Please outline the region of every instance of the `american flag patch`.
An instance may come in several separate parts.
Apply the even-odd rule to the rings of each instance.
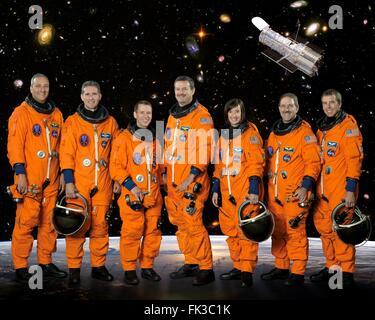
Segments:
[[[346,132],[346,136],[350,137],[359,136],[359,131],[356,127],[355,129],[347,129]]]
[[[316,137],[313,135],[311,136],[306,136],[304,137],[304,141],[307,143],[312,143],[317,141]]]

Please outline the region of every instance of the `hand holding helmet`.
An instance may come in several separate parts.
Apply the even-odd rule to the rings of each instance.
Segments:
[[[356,245],[360,245],[365,243],[369,239],[371,235],[372,229],[371,223],[369,217],[363,214],[360,210],[358,206],[356,206],[353,208],[347,208],[345,202],[343,202],[335,207],[332,213],[332,217],[333,229],[337,234],[341,241],[347,244]]]
[[[272,214],[266,207],[264,203],[260,201],[255,205],[250,203],[250,200],[246,200],[246,201],[242,203],[238,209],[238,216],[239,226],[243,233],[245,237],[254,242],[262,242],[268,239],[272,235],[274,228],[275,224],[274,219]]]
[[[63,192],[58,196],[56,206],[53,212],[52,219],[52,223],[55,229],[59,234],[66,235],[72,235],[76,233],[83,228],[85,224],[88,219],[88,205],[87,200],[80,194],[76,192],[75,199],[68,198]]]

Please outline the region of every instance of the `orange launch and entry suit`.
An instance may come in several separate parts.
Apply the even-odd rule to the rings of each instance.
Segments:
[[[108,225],[105,217],[112,199],[113,191],[112,181],[109,172],[109,164],[112,139],[117,135],[118,127],[116,120],[108,114],[107,109],[100,104],[96,112],[98,116],[94,119],[86,115],[83,105],[80,105],[75,114],[69,117],[66,121],[63,129],[60,158],[60,164],[64,174],[65,183],[73,182],[78,192],[89,202],[89,223],[74,235],[66,237],[66,252],[69,268],[80,268],[84,252],[83,247],[85,240],[85,234],[91,226],[90,235],[90,243],[91,263],[92,267],[97,267],[104,266],[109,243],[108,232]]]
[[[258,243],[249,241],[242,233],[239,228],[238,221],[238,209],[241,204],[249,194],[257,194],[261,197],[263,192],[259,188],[263,173],[265,163],[262,139],[255,125],[249,122],[244,122],[238,128],[222,130],[220,138],[216,148],[215,159],[214,185],[213,192],[221,192],[222,200],[222,204],[219,215],[220,226],[223,233],[228,236],[227,242],[234,268],[246,272],[253,272],[256,266],[258,250]],[[236,204],[234,204],[233,197]]]
[[[317,137],[321,148],[321,155],[323,162],[323,166],[317,190],[318,202],[314,214],[314,223],[318,231],[321,235],[323,249],[326,259],[326,267],[329,268],[333,265],[340,265],[343,272],[355,272],[355,247],[342,242],[332,228],[332,220],[331,216],[334,208],[344,200],[346,191],[357,192],[363,157],[362,140],[362,136],[354,118],[342,111],[339,111],[335,122],[327,123],[327,117],[323,117],[318,123]]]
[[[56,201],[59,185],[59,162],[58,155],[60,139],[60,133],[63,123],[63,117],[58,108],[49,100],[45,103],[46,109],[40,109],[40,105],[29,95],[24,102],[13,111],[8,123],[8,158],[16,173],[15,178],[15,184],[19,183],[17,173],[26,173],[28,192],[23,198],[23,202],[17,204],[16,219],[12,237],[12,255],[15,269],[28,267],[28,258],[32,249],[33,243],[32,229],[38,225],[38,237],[37,255],[39,264],[48,264],[52,262],[52,252],[55,252],[57,234],[54,230],[51,223],[51,217]]]
[[[158,182],[158,173],[159,167],[156,162],[155,151],[156,148],[154,136],[151,130],[145,129],[140,129],[134,124],[130,124],[128,128],[120,133],[113,143],[110,165],[110,172],[112,179],[118,181],[122,186],[122,190],[121,195],[118,201],[122,223],[120,243],[120,257],[122,266],[124,271],[135,270],[138,258],[142,269],[146,269],[153,268],[154,259],[158,255],[161,241],[161,232],[158,228],[158,221],[160,217],[162,206],[162,198]],[[135,195],[130,191],[137,185],[144,194],[143,207],[138,210],[133,210],[127,202],[125,197],[128,196],[130,201],[136,200]]]
[[[316,137],[313,133],[309,124],[303,120],[298,116],[288,125],[283,124],[281,119],[274,124],[272,131],[266,143],[267,163],[267,170],[269,178],[268,187],[268,208],[274,214],[275,222],[275,228],[272,237],[272,253],[275,257],[275,267],[281,269],[289,269],[291,259],[293,263],[291,269],[291,273],[299,275],[304,275],[308,257],[308,241],[306,233],[305,218],[303,218],[296,228],[292,229],[288,222],[289,221],[308,209],[297,206],[299,201],[292,196],[300,185],[310,190],[314,181],[318,178],[321,166],[319,154],[319,148]]]
[[[177,104],[172,108],[167,124],[165,135],[165,147],[164,152],[167,180],[168,196],[165,197],[165,203],[168,213],[170,222],[178,227],[176,234],[180,250],[185,255],[185,264],[199,264],[200,270],[208,270],[213,268],[211,245],[208,233],[203,223],[202,217],[204,204],[208,196],[210,184],[209,178],[207,172],[207,166],[211,158],[211,147],[213,131],[213,122],[208,110],[196,101],[189,106],[181,109]],[[192,193],[194,185],[199,182],[202,186],[202,190],[196,195],[195,204],[195,212],[189,213],[186,209],[192,201],[184,197],[184,193],[176,190],[176,186],[180,185],[189,175],[191,173],[196,175],[194,182],[189,185],[186,191]]]

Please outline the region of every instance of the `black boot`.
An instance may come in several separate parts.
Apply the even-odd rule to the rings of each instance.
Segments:
[[[326,267],[325,267],[317,273],[311,275],[310,277],[310,281],[314,283],[321,283],[325,282],[327,283],[331,275],[329,273],[329,269]]]
[[[349,272],[343,272],[343,289],[349,289],[354,287],[355,285],[354,277],[353,273]]]
[[[69,268],[69,283],[75,285],[80,283],[80,268]]]
[[[20,282],[21,283],[27,283],[30,278],[33,275],[28,272],[28,268],[19,268],[15,270],[16,281]]]
[[[170,278],[173,279],[178,279],[182,278],[195,276],[199,271],[199,266],[196,264],[185,264],[181,267],[175,272],[170,273]]]
[[[288,278],[285,282],[284,284],[287,286],[292,287],[300,286],[303,285],[304,281],[304,275],[302,275],[291,273]]]
[[[142,278],[156,282],[161,280],[161,279],[160,275],[155,272],[152,268],[146,268],[148,269],[143,269],[141,270],[141,274]]]
[[[252,273],[250,272],[241,272],[241,286],[242,288],[251,287],[253,284],[253,280]]]
[[[237,269],[238,268],[233,268],[232,270],[226,273],[221,274],[220,277],[221,280],[240,280],[241,278],[241,270]]]
[[[289,274],[289,270],[287,269],[285,269],[273,268],[270,272],[261,274],[261,279],[264,280],[273,280],[280,279],[284,280],[288,278]]]
[[[208,284],[214,281],[215,279],[215,275],[212,269],[208,269],[210,270],[200,270],[197,274],[195,278],[192,283],[195,286],[200,286]]]
[[[124,281],[126,284],[133,285],[137,285],[139,284],[139,280],[136,273],[136,270],[129,270],[124,272]]]
[[[44,265],[45,264],[39,264],[39,265],[42,269],[43,273],[43,277],[48,278],[48,277],[53,278],[63,278],[67,277],[67,272],[59,269],[57,266],[52,263]]]
[[[92,267],[92,272],[91,274],[92,278],[104,281],[112,281],[114,278],[108,271],[106,267],[105,266],[101,266],[99,267]]]

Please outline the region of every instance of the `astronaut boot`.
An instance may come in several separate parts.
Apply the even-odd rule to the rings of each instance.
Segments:
[[[170,278],[173,279],[178,279],[182,278],[195,276],[199,271],[199,267],[198,264],[185,264],[181,267],[175,272],[170,273]]]
[[[28,272],[28,268],[17,268],[19,269],[15,269],[15,271],[16,281],[22,283],[27,283],[28,281],[32,275]]]
[[[208,284],[214,281],[215,279],[215,275],[212,269],[208,269],[210,270],[200,270],[197,274],[195,278],[192,283],[194,287],[195,286],[200,286]]]
[[[264,273],[261,275],[261,279],[264,280],[274,280],[279,279],[284,280],[288,278],[289,274],[289,270],[287,269],[285,269],[273,268],[270,272]]]
[[[349,272],[343,272],[343,289],[349,289],[354,288],[355,284],[354,277],[353,273]]]
[[[251,287],[253,284],[253,280],[252,273],[250,272],[241,272],[241,286],[242,288]]]
[[[156,282],[161,280],[161,279],[160,275],[155,272],[154,269],[150,268],[142,268],[141,273],[142,278],[144,278],[144,279]]]
[[[291,273],[288,278],[284,283],[286,286],[291,287],[295,287],[303,285],[304,281],[304,275],[302,275]]]
[[[55,278],[63,278],[67,277],[67,272],[60,269],[54,264],[52,263],[48,263],[50,264],[40,264],[38,265],[42,268],[43,274],[44,277]]]
[[[325,267],[317,273],[311,275],[310,277],[310,281],[314,283],[319,283],[328,282],[329,278],[330,278],[329,269],[326,267]]]
[[[241,270],[237,269],[238,268],[234,268],[228,272],[221,274],[220,277],[221,280],[240,280],[241,278]]]
[[[99,267],[92,267],[92,272],[91,274],[92,278],[104,281],[111,281],[114,279],[113,275],[110,274],[105,266],[101,266]]]
[[[69,268],[69,283],[73,285],[79,284],[80,282],[80,268]]]
[[[137,276],[136,270],[129,270],[124,272],[124,281],[126,284],[133,285],[137,285],[139,284],[139,280]]]

